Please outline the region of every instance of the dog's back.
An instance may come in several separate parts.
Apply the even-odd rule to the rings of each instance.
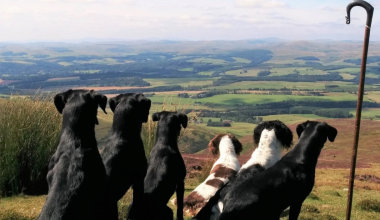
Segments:
[[[178,148],[178,138],[181,129],[181,125],[186,128],[188,120],[187,116],[183,114],[179,114],[175,112],[160,112],[152,115],[153,121],[158,121],[156,137],[156,143],[150,155],[148,166],[147,174],[144,181],[144,202],[145,208],[144,219],[152,219],[169,220],[173,219],[173,213],[167,205],[172,195],[176,192],[178,201],[183,201],[184,187],[184,181],[186,174],[186,169],[184,161]],[[179,206],[177,210],[177,215],[178,219],[183,219],[183,215],[182,213],[183,207]]]
[[[105,112],[105,107],[107,98],[92,91],[82,90],[70,90],[66,92],[56,95],[55,102],[58,111],[63,114],[63,122],[60,140],[58,147],[49,164],[49,171],[47,176],[47,180],[49,185],[49,190],[45,204],[39,217],[40,220],[51,219],[93,219],[93,215],[94,211],[100,203],[100,195],[104,189],[105,179],[105,170],[96,143],[94,127],[97,122],[96,114],[98,104]]]
[[[141,134],[142,124],[148,121],[149,112],[151,105],[151,101],[142,94],[128,93],[126,94],[121,94],[109,100],[109,105],[114,114],[113,122],[109,138],[108,138],[101,155],[106,169],[107,177],[107,181],[103,205],[103,208],[98,215],[105,219],[115,220],[118,219],[118,213],[117,202],[121,199],[131,186],[133,186],[134,192],[134,205],[142,201],[144,180],[147,168],[147,162],[145,154],[143,142],[141,138]],[[133,217],[135,210],[133,205],[129,213]]]
[[[227,134],[218,134],[210,141],[209,146],[209,150],[215,155],[220,154],[219,158],[214,164],[211,170],[209,175],[204,182],[203,182],[192,191],[184,200],[184,208],[185,214],[192,216],[196,215],[200,209],[204,206],[211,197],[233,177],[236,175],[240,168],[240,164],[237,158],[237,154],[238,156],[242,150],[242,146],[240,142],[233,135]]]

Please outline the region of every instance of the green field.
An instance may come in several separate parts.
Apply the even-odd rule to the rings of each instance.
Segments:
[[[247,59],[237,57],[233,57],[233,60],[234,58],[236,62],[239,63],[250,63],[253,62]]]
[[[311,67],[303,68],[305,67],[299,68],[301,67],[293,67],[291,68],[274,68],[270,70],[271,72],[270,76],[279,76],[293,74],[297,71],[302,75],[324,75],[327,73],[321,70],[315,69]]]
[[[195,126],[204,128],[210,130],[216,133],[230,133],[237,136],[238,137],[243,137],[247,135],[252,135],[253,131],[256,126],[256,124],[245,123],[239,122],[233,122],[231,123],[231,127],[215,127],[207,126],[207,122],[209,118],[204,118],[202,124],[198,124]],[[211,121],[218,121],[221,119],[215,118]]]
[[[315,101],[356,101],[357,99],[356,95],[352,94],[344,93],[335,93],[328,96],[306,96],[284,95],[273,95],[251,94],[232,94],[218,95],[208,98],[198,99],[196,100],[203,103],[201,104],[213,104],[231,106],[260,104],[272,102],[279,102],[287,100],[294,100],[298,101],[302,100]],[[366,96],[363,101],[370,101]]]
[[[152,87],[161,86],[179,85],[184,87],[191,86],[201,86],[208,85],[212,84],[213,80],[215,80],[215,78],[168,78],[154,79],[150,79],[148,78],[143,80],[151,84]]]
[[[260,104],[268,103],[273,102],[279,102],[288,100],[305,101],[357,101],[357,97],[355,94],[343,93],[329,93],[324,96],[282,95],[253,94],[230,94],[216,95],[212,97],[205,98],[199,99],[183,98],[179,98],[175,95],[171,96],[162,94],[163,95],[156,95],[150,98],[153,102],[157,102],[161,103],[165,102],[170,104],[175,103],[179,103],[187,105],[191,105],[195,102],[200,102],[204,105],[229,106],[240,106]],[[365,101],[370,101],[366,95],[363,99]]]
[[[274,81],[241,81],[243,82],[238,82],[227,85],[220,86],[214,87],[209,87],[212,89],[268,89],[279,89],[284,88],[300,90],[308,89],[313,89],[320,90],[325,89],[325,85],[337,85],[342,88],[358,88],[358,86],[356,85],[352,85],[352,83],[348,82],[333,81],[327,82],[294,82]]]
[[[187,62],[200,63],[208,63],[217,65],[220,64],[224,64],[228,63],[227,61],[219,59],[207,58],[198,58],[190,60]]]
[[[243,76],[257,76],[257,75],[260,71],[260,69],[246,69],[248,70],[238,69],[240,70],[236,70],[226,71],[225,73],[226,75]]]

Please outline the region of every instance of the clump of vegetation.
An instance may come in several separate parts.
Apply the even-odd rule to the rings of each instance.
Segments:
[[[317,207],[316,207],[312,205],[305,204],[302,206],[302,210],[303,212],[316,213],[320,213]]]
[[[46,179],[47,169],[47,165],[58,144],[61,124],[61,117],[49,97],[37,96],[30,98],[12,97],[8,100],[0,100],[0,168],[0,195],[7,196],[16,195],[22,193],[32,195],[47,193],[47,183]]]
[[[3,214],[0,217],[1,220],[32,220],[36,218],[31,217],[27,217],[15,212],[7,212]]]
[[[367,199],[360,201],[357,205],[359,208],[365,211],[372,211],[380,213],[380,201],[379,201],[375,199]]]
[[[307,198],[314,200],[320,200],[320,199],[316,194],[312,193],[311,192]]]
[[[156,133],[157,123],[152,121],[151,117],[150,116],[148,122],[143,124],[141,135],[143,141],[146,157],[148,158],[155,144],[156,138]]]
[[[342,197],[342,196],[339,192],[335,191],[329,191],[328,194],[332,196]]]

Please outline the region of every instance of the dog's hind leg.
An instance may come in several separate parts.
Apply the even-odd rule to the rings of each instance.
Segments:
[[[176,193],[177,199],[177,220],[183,220],[183,208],[184,190],[184,181],[182,180],[177,183]]]
[[[130,205],[127,219],[142,219],[139,217],[143,216],[143,212],[144,200],[143,198],[144,194],[144,177],[140,177],[142,176],[134,178],[135,179],[132,186],[133,190],[133,199],[131,204]]]

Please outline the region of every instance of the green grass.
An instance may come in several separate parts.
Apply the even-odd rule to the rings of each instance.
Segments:
[[[214,87],[210,87],[210,89],[256,89],[254,88],[263,89],[278,89],[285,88],[301,90],[306,89],[316,89],[316,90],[320,89],[325,89],[325,85],[337,85],[342,88],[358,88],[358,86],[347,82],[334,81],[326,82],[295,82],[273,81],[243,81],[241,82],[234,83],[227,85]]]
[[[253,62],[250,60],[246,59],[237,57],[233,57],[233,60],[234,58],[236,62],[239,63],[243,63],[247,64]]]
[[[214,72],[215,71],[205,71],[203,72],[198,72],[199,75],[207,75],[211,76]]]
[[[347,195],[346,191],[348,179],[344,178],[349,174],[349,169],[317,169],[316,173],[314,189],[304,202],[299,219],[328,220],[341,219],[345,218]],[[25,196],[21,195],[8,198],[0,198],[0,220],[29,220],[34,219],[38,216],[45,201],[46,196]],[[379,184],[359,181],[355,181],[355,187],[353,201],[352,219],[361,220],[374,219],[378,219],[379,215],[378,211],[379,205],[378,201],[380,197],[380,188],[375,186]],[[123,198],[118,202],[119,212],[119,219],[124,219],[127,213],[127,209],[132,199],[132,190],[129,190]],[[185,196],[189,194],[200,183],[201,179],[198,175],[191,178],[186,178],[185,183]],[[372,168],[358,168],[356,173],[361,174],[365,173],[372,174],[378,173],[378,168],[380,168],[378,164],[372,164]],[[174,215],[177,209],[169,201],[168,206],[173,209]],[[364,186],[371,186],[372,190],[363,189]],[[176,198],[174,193],[171,199]],[[189,217],[185,217],[186,220],[192,219]],[[282,220],[288,219],[283,217]]]
[[[229,127],[215,127],[207,126],[207,124],[208,118],[206,121],[204,118],[203,122],[205,123],[196,125],[197,126],[202,127],[206,129],[210,130],[216,133],[230,133],[239,137],[241,137],[252,134],[253,130],[256,126],[256,124],[245,123],[241,122],[232,122],[231,125],[233,126]],[[214,121],[218,121],[221,119],[216,118],[212,120]]]
[[[349,80],[350,80],[356,77],[357,76],[347,73],[340,73],[340,75],[344,78],[342,79]]]
[[[292,67],[290,68],[273,68],[269,71],[273,72],[269,75],[272,76],[279,76],[292,74],[296,73],[293,71],[295,70],[299,71],[299,74],[304,75],[324,75],[327,73],[321,70],[315,69],[311,67]]]
[[[238,70],[233,70],[225,72],[226,75],[244,76],[257,76],[257,75],[260,71],[260,69],[248,69],[246,70],[240,69]],[[246,71],[248,72],[243,72]]]
[[[361,115],[362,119],[369,119],[376,120],[380,120],[380,118],[375,117],[378,116],[380,116],[380,109],[378,108],[365,108],[367,109],[362,109],[362,111]],[[356,109],[350,109],[349,112],[354,115],[355,118],[356,113]]]
[[[204,104],[209,104],[228,105],[232,106],[245,105],[261,104],[271,102],[278,102],[286,100],[293,100],[300,101],[298,100],[319,101],[356,101],[357,99],[356,95],[352,94],[344,93],[334,93],[328,96],[306,96],[284,95],[273,95],[251,94],[228,94],[218,95],[208,98],[196,99]],[[366,96],[363,101],[370,101]]]
[[[195,58],[197,59],[188,60],[188,62],[201,63],[208,63],[216,65],[229,63],[224,60],[219,59],[207,58]]]
[[[180,69],[177,70],[181,71],[192,71],[195,69],[193,68],[184,68]]]
[[[263,120],[265,121],[274,120],[281,120],[283,123],[288,124],[294,124],[303,122],[309,120],[326,119],[325,117],[315,116],[317,115],[311,114],[287,114],[285,115],[277,115],[263,116]]]
[[[280,102],[285,100],[308,101],[357,101],[357,98],[355,94],[343,93],[329,93],[324,96],[308,96],[286,95],[278,95],[256,94],[226,94],[218,95],[211,97],[200,99],[182,98],[178,98],[176,94],[171,96],[166,94],[156,95],[150,98],[152,102],[156,102],[163,103],[165,100],[169,103],[181,101],[181,103],[188,105],[193,105],[194,102],[200,102],[204,105],[211,107],[215,107],[219,109],[250,105],[261,104],[273,102]],[[370,101],[366,96],[362,99],[365,101]]]
[[[145,79],[143,80],[151,84],[152,87],[161,86],[179,85],[184,87],[191,86],[200,86],[209,85],[213,83],[214,78],[164,78],[160,79]]]
[[[359,67],[344,68],[337,70],[332,71],[334,72],[346,73],[353,74],[359,74],[360,72],[360,65]]]

